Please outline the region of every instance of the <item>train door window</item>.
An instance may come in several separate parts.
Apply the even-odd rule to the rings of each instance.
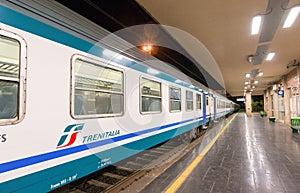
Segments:
[[[110,67],[105,64],[98,61],[94,61],[80,56],[74,56],[73,59],[73,96],[72,115],[75,118],[87,118],[98,117],[113,116],[122,115],[124,111],[124,100],[123,77],[123,71]]]
[[[181,111],[181,90],[180,88],[170,87],[169,90],[170,108],[170,112],[176,112]]]
[[[210,105],[209,104],[209,98],[206,94],[206,106]]]
[[[20,95],[20,91],[24,89],[23,87],[25,83],[24,81],[25,74],[24,70],[21,65],[22,61],[26,58],[24,53],[26,53],[25,44],[22,38],[13,34],[0,30],[0,125],[11,124],[20,120],[21,115],[24,115],[23,105],[25,102],[23,101],[21,105],[21,98],[25,99],[24,95]],[[20,78],[22,73],[22,79]]]
[[[189,91],[186,91],[186,110],[189,111],[193,110],[193,92]]]
[[[197,110],[201,109],[201,95],[200,94],[196,94],[196,108]]]
[[[140,107],[141,113],[157,113],[161,112],[162,108],[162,102],[161,87],[161,83],[151,80],[145,78],[141,78],[140,81],[140,94],[141,98],[140,103]]]

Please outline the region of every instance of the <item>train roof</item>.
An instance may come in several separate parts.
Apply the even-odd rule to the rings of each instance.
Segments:
[[[193,78],[188,76],[172,65],[161,61],[154,57],[141,51],[137,45],[133,45],[122,38],[118,35],[122,35],[122,31],[115,34],[110,32],[91,21],[80,15],[60,4],[56,2],[48,2],[50,1],[40,2],[33,1],[25,2],[20,2],[18,0],[16,4],[10,4],[6,1],[6,5],[30,17],[37,19],[42,22],[68,33],[88,42],[127,56],[150,67],[172,76],[180,80],[179,84],[187,86],[192,85],[212,93],[213,91],[208,89],[206,85]],[[211,79],[211,77],[206,75],[206,80]],[[135,29],[140,30],[138,25]],[[129,31],[124,31],[125,35]],[[203,71],[205,75],[208,72]],[[215,96],[218,93],[214,92]]]
[[[74,35],[84,40],[94,44],[99,44],[103,47],[125,55],[138,61],[146,62],[146,64],[160,71],[165,72],[177,78],[181,78],[183,73],[187,77],[189,77],[189,81],[195,82],[199,82],[205,86],[217,90],[223,91],[224,89],[206,70],[197,64],[193,63],[196,67],[190,65],[193,58],[189,56],[177,42],[167,33],[163,27],[155,26],[159,32],[161,41],[167,41],[162,43],[162,47],[171,46],[175,51],[171,54],[176,57],[170,59],[171,63],[158,63],[152,61],[157,61],[157,58],[145,53],[141,51],[140,47],[137,42],[134,42],[135,37],[144,33],[143,30],[143,26],[134,26],[134,27],[112,33],[90,20],[82,16],[70,9],[55,1],[13,1],[14,3],[6,1],[5,4],[14,9],[39,20],[61,30]],[[175,73],[174,68],[182,72],[180,77]],[[180,57],[184,58],[181,63],[176,60]],[[211,54],[206,54],[206,57],[211,57]],[[135,44],[133,44],[123,39],[129,40]],[[134,30],[134,36],[130,31]],[[186,56],[182,57],[180,53],[182,53]],[[170,48],[168,52],[172,51]],[[181,66],[185,68],[184,70]]]

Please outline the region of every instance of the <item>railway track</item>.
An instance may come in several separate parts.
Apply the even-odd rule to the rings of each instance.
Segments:
[[[183,136],[179,136],[159,145],[139,153],[116,164],[105,168],[101,170],[91,174],[83,178],[77,180],[65,186],[55,190],[51,191],[51,193],[112,193],[119,192],[123,190],[138,179],[142,177],[153,169],[158,167],[165,163],[169,163],[176,160],[185,154],[181,152],[185,152],[192,148],[196,143],[187,143]],[[199,136],[203,136],[206,130],[202,130]]]

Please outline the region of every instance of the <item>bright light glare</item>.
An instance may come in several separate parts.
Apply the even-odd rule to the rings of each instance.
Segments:
[[[283,28],[287,28],[291,27],[294,22],[296,19],[300,11],[300,6],[297,6],[291,9],[287,18],[284,23]]]
[[[272,60],[275,55],[275,53],[274,52],[270,52],[267,56],[266,60],[268,61]]]
[[[258,83],[257,79],[255,82],[254,80],[254,84],[258,84]]]
[[[158,71],[154,69],[151,68],[147,69],[147,72],[154,75],[159,74],[159,71]]]
[[[252,20],[252,24],[251,35],[254,35],[259,33],[261,23],[262,17],[258,15],[259,16],[255,16]]]
[[[245,82],[245,85],[248,85],[249,83],[250,82]]]
[[[143,48],[144,51],[148,52],[152,50],[152,45],[148,44],[149,45],[144,45]]]
[[[258,76],[262,76],[263,74],[263,72],[259,72]]]
[[[182,81],[178,79],[176,79],[175,83],[182,83]]]
[[[250,73],[246,73],[245,77],[248,78],[250,78],[251,74],[250,76]]]
[[[108,57],[115,58],[119,60],[123,59],[123,56],[119,54],[109,50],[105,49],[103,52],[103,56],[104,55]]]

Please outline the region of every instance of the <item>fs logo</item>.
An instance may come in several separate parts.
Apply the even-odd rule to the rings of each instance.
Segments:
[[[84,124],[74,124],[67,126],[64,131],[64,135],[62,135],[58,143],[56,149],[66,147],[71,145],[76,141],[77,135],[83,128]]]

